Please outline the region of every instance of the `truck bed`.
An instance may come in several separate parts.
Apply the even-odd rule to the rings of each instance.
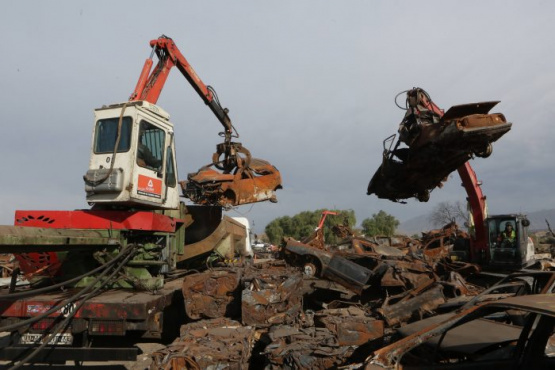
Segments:
[[[176,279],[165,283],[163,289],[153,293],[144,291],[122,290],[110,290],[90,299],[77,311],[65,333],[71,337],[71,342],[64,345],[47,346],[37,357],[38,361],[76,360],[82,361],[93,360],[135,360],[138,350],[127,339],[153,338],[161,339],[164,327],[164,317],[178,333],[179,323],[185,317],[180,308],[184,305],[181,291],[182,279]],[[12,298],[9,294],[0,294],[0,328],[41,314],[73,295],[77,290],[69,290],[65,292],[48,293],[17,299]],[[70,304],[34,324],[23,326],[24,330],[18,330],[22,335],[49,331],[57,317],[68,315],[76,305]],[[23,344],[20,336],[15,331],[10,346],[0,349],[0,360],[11,360],[20,356],[39,344]],[[90,347],[91,339],[98,343],[120,337],[116,344],[119,348],[114,348],[113,343],[104,347]]]

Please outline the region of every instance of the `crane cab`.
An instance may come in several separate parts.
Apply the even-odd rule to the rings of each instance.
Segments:
[[[486,225],[488,236],[488,242],[490,258],[489,264],[491,267],[508,268],[520,268],[533,257],[535,252],[533,243],[528,236],[528,227],[530,223],[528,219],[522,215],[509,214],[507,215],[501,215],[491,216],[486,219]]]
[[[87,202],[103,207],[120,206],[161,209],[177,209],[179,205],[179,196],[175,155],[173,124],[169,121],[170,117],[163,109],[146,101],[134,101],[102,107],[95,110],[95,121],[92,138],[92,146],[88,172],[84,177]]]

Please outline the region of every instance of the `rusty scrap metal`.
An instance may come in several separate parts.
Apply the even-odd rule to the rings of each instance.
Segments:
[[[371,270],[346,258],[339,254],[319,249],[288,238],[286,239],[285,256],[286,260],[294,266],[298,266],[303,268],[306,275],[323,277],[330,280],[338,283],[357,294],[361,294],[364,289],[368,287],[368,282],[374,274]]]
[[[432,315],[438,306],[446,302],[443,292],[443,286],[433,281],[427,281],[420,286],[412,290],[402,293],[398,295],[386,298],[382,306],[377,310],[384,318],[389,326],[396,326],[400,324],[422,319],[426,315]]]
[[[238,297],[242,272],[239,268],[231,269],[222,268],[220,269],[210,270],[200,273],[189,275],[184,278],[182,288],[185,304],[186,313],[188,317],[195,320],[200,319],[211,319],[223,317],[227,315],[232,316],[237,315],[240,309],[240,305],[238,301]]]
[[[408,290],[413,289],[431,281],[435,281],[437,278],[430,266],[419,260],[415,259],[410,260],[388,260],[383,262],[387,265],[387,269],[381,280],[381,286],[384,288],[400,288],[403,290]]]
[[[460,296],[473,296],[479,293],[481,291],[477,286],[467,283],[461,275],[455,271],[451,271],[448,275],[448,279],[439,282],[444,286],[444,294],[449,298],[456,298]]]
[[[314,321],[317,327],[324,327],[332,332],[336,337],[339,346],[360,346],[370,341],[383,338],[384,334],[384,322],[371,317],[366,316],[366,312],[359,308],[352,306],[347,308],[330,309],[320,310],[314,314]]]
[[[272,342],[267,345],[263,353],[266,357],[269,364],[266,369],[276,370],[285,368],[296,369],[327,369],[334,368],[344,363],[347,358],[353,354],[355,348],[352,346],[340,346],[335,335],[329,330],[325,328],[310,327],[308,328],[294,328],[282,325],[270,327],[269,336]]]
[[[302,285],[303,281],[301,273],[297,270],[287,266],[282,263],[266,263],[254,266],[250,266],[245,272],[243,283],[244,289],[241,296],[241,307],[242,323],[245,325],[251,325],[257,327],[267,327],[276,324],[293,323],[302,311]]]
[[[252,349],[255,339],[255,329],[248,326],[242,326],[239,322],[223,318],[209,320],[204,320],[182,326],[180,338],[176,339],[172,344],[152,354],[153,361],[150,370],[165,369],[206,369],[210,368],[227,369],[248,369]]]

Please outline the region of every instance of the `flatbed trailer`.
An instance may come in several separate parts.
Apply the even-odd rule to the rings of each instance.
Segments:
[[[133,346],[129,339],[161,339],[175,335],[185,317],[181,288],[183,279],[174,279],[165,283],[163,288],[156,292],[125,290],[117,289],[109,290],[87,300],[75,314],[66,330],[54,338],[55,344],[46,346],[33,359],[38,362],[54,362],[70,360],[79,361],[135,361],[138,354],[138,348]],[[35,295],[27,298],[11,298],[9,293],[0,294],[0,327],[21,323],[19,331],[12,332],[9,345],[0,349],[0,360],[19,360],[30,352],[56,322],[71,313],[76,304],[70,304],[50,315],[34,323],[25,325],[25,321],[42,314],[66,299],[75,292],[70,291]],[[106,338],[110,338],[109,346],[102,345]],[[114,342],[128,345],[114,347]]]

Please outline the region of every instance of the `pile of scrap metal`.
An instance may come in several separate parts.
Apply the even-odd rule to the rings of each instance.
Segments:
[[[525,294],[541,294],[555,290],[555,272],[531,271],[512,274],[492,287],[478,294],[479,288],[467,283],[461,275],[454,271],[438,275],[432,266],[408,253],[401,256],[394,256],[332,252],[289,240],[286,249],[287,261],[292,262],[290,252],[311,249],[325,264],[319,278],[306,276],[297,266],[292,266],[281,260],[266,261],[237,267],[218,268],[185,276],[182,290],[189,322],[181,327],[180,336],[172,344],[151,354],[151,369],[196,369],[205,368],[326,369],[340,367],[359,368],[381,359],[382,348],[405,336],[411,337],[423,327],[434,326],[443,327],[440,323],[483,303]],[[359,285],[352,281],[353,276],[366,283]],[[338,299],[337,292],[348,293]],[[376,267],[370,268],[371,259]]]
[[[435,316],[400,327],[396,332],[391,344],[378,350],[370,352],[363,364],[351,364],[350,369],[364,368],[369,369],[408,369],[415,368],[468,369],[489,368],[493,367],[517,369],[551,369],[555,363],[555,325],[554,294],[550,294],[555,287],[555,272],[539,271],[523,271],[510,275],[462,306],[456,311]]]
[[[186,314],[190,322],[181,327],[180,337],[168,346],[153,353],[151,369],[195,369],[208,367],[238,369],[264,367],[268,369],[289,368],[305,368],[324,369],[339,365],[351,358],[359,346],[376,341],[375,349],[380,346],[384,336],[385,324],[383,320],[370,316],[365,309],[352,304],[315,311],[303,308],[303,298],[313,290],[300,271],[282,261],[266,261],[232,269],[220,268],[185,276],[182,289],[186,307]]]
[[[445,113],[435,105],[430,96],[421,88],[415,88],[407,91],[406,107],[399,107],[407,111],[399,127],[399,139],[395,142],[396,134],[385,139],[382,163],[372,178],[368,186],[367,194],[375,194],[379,197],[395,201],[415,197],[420,201],[425,202],[429,199],[430,191],[437,187],[441,187],[447,176],[474,156],[487,157],[492,153],[492,144],[512,128],[501,113],[488,113],[499,101],[477,103],[453,106]]]
[[[474,265],[452,261],[447,257],[439,258],[429,261],[410,250],[406,253],[391,247],[382,254],[380,249],[368,250],[357,249],[355,253],[342,250],[330,250],[320,249],[288,238],[283,254],[290,265],[302,268],[306,275],[315,278],[329,280],[342,286],[354,294],[353,300],[367,303],[370,313],[382,318],[391,326],[410,322],[434,314],[434,310],[449,299],[457,298],[462,295],[472,296],[480,292],[479,288],[466,282],[462,274],[476,273],[480,270]],[[365,242],[363,238],[352,238],[353,245],[363,245]]]
[[[209,364],[218,364],[224,368],[247,368],[256,336],[257,340],[272,325],[290,325],[296,323],[302,312],[302,274],[296,269],[288,266],[282,261],[268,261],[260,264],[253,264],[241,267],[213,269],[189,275],[184,278],[182,290],[188,319],[195,322],[182,326],[180,338],[176,339],[171,345],[153,354],[153,368],[184,368],[189,369],[205,368]]]

